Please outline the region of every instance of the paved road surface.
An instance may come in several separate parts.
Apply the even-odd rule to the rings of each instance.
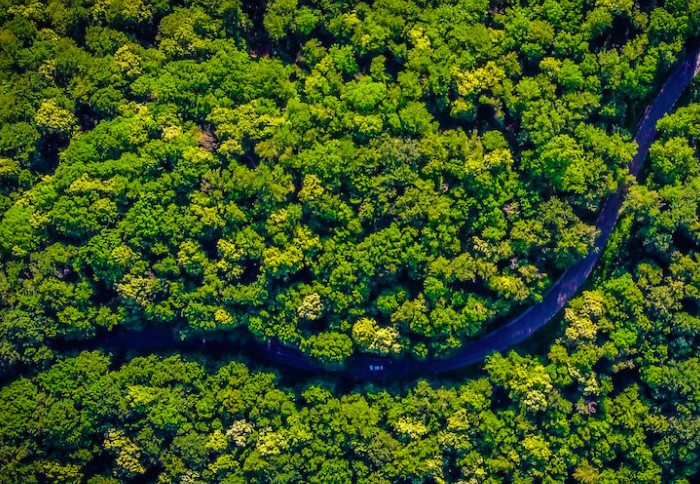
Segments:
[[[540,302],[532,306],[509,323],[477,340],[466,344],[458,353],[446,359],[432,359],[420,362],[408,357],[396,358],[359,355],[350,357],[342,369],[334,372],[340,375],[360,380],[388,380],[441,373],[462,368],[482,360],[491,352],[501,352],[527,339],[559,312],[582,286],[591,273],[611,235],[621,211],[623,187],[618,192],[607,199],[597,219],[599,234],[592,251],[584,258],[565,271],[553,285]],[[656,122],[669,111],[700,69],[698,58],[699,50],[694,50],[682,61],[666,80],[652,104],[648,106],[640,123],[635,139],[639,148],[629,167],[629,172],[636,176],[639,172],[656,135]],[[164,347],[225,347],[227,343],[188,341],[183,342],[175,339],[171,331],[163,329],[150,329],[135,333],[114,334],[77,344],[82,348],[130,349]],[[298,350],[284,346],[276,342],[266,344],[248,342],[243,349],[265,361],[315,373],[332,372],[314,363]]]

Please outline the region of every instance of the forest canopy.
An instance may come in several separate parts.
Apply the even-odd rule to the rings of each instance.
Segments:
[[[636,179],[628,174],[638,122],[672,68],[699,44],[699,0],[367,0],[0,0],[0,483],[317,483],[400,484],[533,483],[690,484],[700,477],[700,91],[696,82],[661,121],[644,169]],[[539,301],[559,275],[591,250],[596,236],[596,218],[606,197],[624,188],[621,217],[593,275],[552,324],[524,345],[439,380],[354,382],[326,374],[311,376],[202,345],[198,350],[74,349],[105,335],[164,328],[187,340],[278,340],[332,370],[355,353],[422,359],[445,357]]]
[[[0,235],[2,326],[8,342],[0,352],[4,364],[45,358],[44,339],[83,338],[117,327],[165,326],[183,335],[243,327],[260,339],[276,338],[333,365],[355,351],[383,354],[444,355],[540,299],[555,277],[590,250],[596,234],[594,219],[603,199],[625,180],[627,165],[636,149],[629,133],[643,106],[698,28],[694,9],[679,1],[643,10],[629,2],[571,2],[404,1],[348,2],[278,0],[266,3],[189,1],[3,2],[0,65],[0,174],[2,181]]]

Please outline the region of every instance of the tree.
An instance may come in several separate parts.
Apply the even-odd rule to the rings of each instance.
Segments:
[[[301,350],[308,351],[310,355],[331,366],[337,366],[343,363],[346,358],[352,354],[352,340],[345,334],[333,332],[326,332],[318,335],[314,335],[302,342]]]
[[[676,184],[687,176],[697,173],[698,169],[698,165],[695,154],[695,149],[688,144],[686,139],[678,137],[669,138],[664,144],[655,143],[650,150],[650,159],[655,178],[662,184]]]
[[[391,327],[385,328],[380,328],[374,319],[362,318],[355,323],[352,328],[352,338],[362,349],[384,355],[391,353],[396,354],[401,352],[402,348],[401,344],[398,342],[399,334],[397,330]]]

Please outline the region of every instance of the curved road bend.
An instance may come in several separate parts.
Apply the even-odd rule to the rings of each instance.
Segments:
[[[264,361],[315,373],[325,372],[360,380],[385,380],[412,377],[421,374],[435,374],[459,369],[482,360],[490,353],[503,351],[523,341],[543,326],[560,311],[582,286],[591,273],[611,235],[621,211],[623,186],[606,200],[596,222],[599,233],[593,248],[588,255],[565,271],[544,296],[542,300],[504,326],[497,329],[478,340],[468,343],[456,354],[448,358],[420,361],[407,357],[398,358],[358,355],[348,358],[343,368],[336,370],[328,370],[315,363],[297,349],[287,347],[277,342],[265,344],[254,342],[246,343],[243,348]],[[655,138],[657,121],[672,108],[682,93],[700,70],[698,59],[700,49],[695,49],[687,55],[665,81],[653,102],[647,107],[634,139],[638,145],[638,150],[629,165],[629,173],[636,176],[639,172]],[[126,349],[164,347],[203,347],[202,343],[190,340],[178,341],[168,329],[149,329],[136,333],[112,334],[76,345],[81,347]],[[225,349],[230,343],[212,341],[208,346]]]

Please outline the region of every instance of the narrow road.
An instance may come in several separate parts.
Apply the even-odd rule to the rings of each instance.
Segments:
[[[466,344],[458,353],[446,359],[432,359],[420,362],[408,357],[395,358],[358,355],[350,357],[342,369],[333,371],[316,364],[298,350],[274,342],[266,344],[251,342],[245,344],[245,349],[264,361],[316,373],[332,373],[359,380],[385,380],[409,378],[423,374],[432,375],[462,368],[482,360],[490,353],[501,352],[525,340],[542,327],[565,306],[583,285],[591,273],[611,235],[621,211],[624,187],[606,200],[596,222],[599,235],[590,253],[563,273],[541,300],[506,325],[487,334],[480,339]],[[647,108],[638,128],[635,139],[639,149],[629,165],[629,174],[638,175],[656,135],[656,122],[672,109],[677,100],[699,71],[698,55],[700,50],[696,49],[686,56],[665,81],[652,104]],[[85,348],[127,349],[163,347],[202,347],[207,344],[213,347],[225,347],[226,343],[187,341],[183,342],[176,339],[168,329],[152,329],[140,332],[110,335],[76,345]]]

